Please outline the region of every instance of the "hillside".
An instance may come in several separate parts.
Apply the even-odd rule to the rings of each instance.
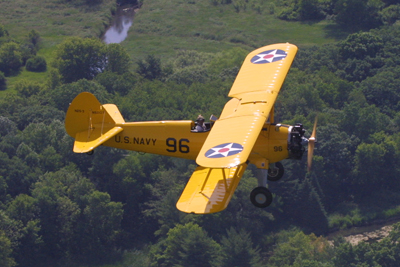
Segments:
[[[215,4],[211,1],[167,1],[158,0],[154,1],[144,1],[140,10],[136,16],[128,38],[122,44],[134,59],[140,59],[149,54],[169,58],[174,55],[177,50],[194,50],[204,52],[220,52],[233,47],[240,47],[249,51],[268,44],[283,42],[289,42],[304,47],[315,45],[320,45],[340,40],[346,36],[334,23],[325,20],[319,21],[312,21],[301,23],[281,20],[276,18],[276,13],[280,10],[275,1],[260,1],[260,6],[258,10],[251,4],[257,1],[249,1],[245,10],[236,11],[233,4]]]

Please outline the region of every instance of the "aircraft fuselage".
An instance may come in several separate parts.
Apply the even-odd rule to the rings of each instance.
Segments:
[[[116,148],[155,154],[195,160],[210,131],[202,132],[191,132],[194,125],[193,121],[153,121],[151,122],[130,122],[115,126],[124,128],[122,132],[114,136],[102,145]],[[249,159],[250,163],[255,163],[261,159],[267,160],[270,164],[288,158],[288,138],[289,126],[284,125],[280,126],[273,125],[266,123],[255,144]],[[232,142],[228,138],[225,143]]]

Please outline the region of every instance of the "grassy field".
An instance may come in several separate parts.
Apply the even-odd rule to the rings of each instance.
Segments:
[[[33,29],[39,32],[44,41],[46,46],[55,41],[57,42],[62,37],[69,36],[98,37],[109,23],[112,18],[110,9],[115,8],[115,0],[103,0],[102,4],[91,6],[86,5],[83,1],[49,0],[32,1],[26,0],[0,0],[0,23],[4,25],[12,37],[18,40],[23,38]]]
[[[70,36],[93,37],[99,37],[105,30],[112,19],[112,11],[116,6],[116,0],[104,0],[100,5],[90,6],[84,4],[84,1],[48,0],[33,1],[27,0],[0,0],[0,24],[4,25],[11,38],[17,41],[23,41],[31,30],[36,30],[39,34],[41,38],[40,43],[40,49],[37,54],[45,57],[48,64],[52,62],[57,44],[61,43],[64,39]],[[47,73],[38,73],[28,72],[23,68],[18,76],[7,78],[7,91],[0,92],[0,97],[6,92],[13,92],[13,86],[15,82],[21,79],[26,79],[31,81],[44,82],[47,76]]]
[[[261,10],[256,10],[249,5],[246,9],[236,12],[233,5],[215,5],[208,1],[187,1],[177,0],[171,1],[154,0],[145,2],[135,18],[127,39],[122,44],[129,52],[134,60],[140,59],[149,54],[157,55],[163,58],[168,58],[174,55],[176,50],[183,49],[189,49],[207,52],[217,52],[237,46],[250,50],[268,44],[280,42],[288,42],[296,44],[301,47],[324,44],[337,41],[345,37],[335,26],[332,22],[325,21],[309,23],[290,22],[277,19],[275,13],[277,8],[270,1],[262,6]]]
[[[300,48],[315,45],[320,45],[337,41],[344,38],[346,34],[336,28],[333,22],[325,21],[305,23],[284,21],[276,18],[279,7],[275,5],[273,1],[260,1],[261,5],[256,8],[251,1],[237,12],[232,4],[227,5],[213,4],[212,0],[199,1],[195,0],[145,0],[141,8],[135,16],[134,23],[129,32],[128,38],[121,43],[128,51],[134,63],[150,54],[166,59],[170,59],[174,57],[177,50],[194,50],[214,53],[238,46],[250,51],[258,47],[277,42],[288,42],[297,44]],[[115,0],[103,0],[102,4],[91,6],[84,4],[84,0],[42,0],[38,1],[20,0],[0,0],[0,24],[4,25],[13,39],[22,41],[33,28],[41,35],[40,49],[38,55],[44,56],[49,66],[53,60],[57,45],[70,36],[93,37],[100,37],[112,19],[112,11],[116,6]],[[7,92],[12,92],[13,85],[20,79],[26,79],[39,82],[44,82],[46,78],[46,73],[31,73],[22,69],[21,74],[7,79],[8,87]]]

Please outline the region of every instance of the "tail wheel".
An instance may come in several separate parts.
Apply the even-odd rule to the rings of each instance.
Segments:
[[[268,180],[271,181],[277,181],[281,179],[283,177],[284,173],[284,169],[283,165],[279,162],[276,162],[275,164],[275,168],[269,168],[268,171]]]
[[[254,189],[253,189],[250,195],[250,199],[253,205],[259,208],[264,208],[269,206],[272,202],[273,198],[271,193],[267,188],[263,187],[258,187]]]

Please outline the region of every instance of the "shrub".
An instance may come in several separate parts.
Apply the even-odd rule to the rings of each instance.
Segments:
[[[46,71],[47,67],[47,64],[44,58],[40,56],[35,56],[27,60],[26,65],[26,70],[34,72],[42,72]]]
[[[4,73],[0,71],[0,91],[5,90],[6,88],[6,79]]]
[[[3,44],[0,48],[0,71],[2,71],[6,76],[10,75],[14,73],[17,73],[22,65],[22,58],[21,53],[19,49],[19,46],[14,42],[10,42]]]
[[[41,89],[41,88],[40,84],[23,80],[21,80],[15,83],[14,88],[18,93],[20,95],[24,97],[29,97],[38,93]]]
[[[31,30],[31,31],[28,35],[29,40],[35,47],[38,44],[40,37],[39,33],[37,31],[33,30]]]
[[[0,37],[2,37],[6,35],[6,30],[5,30],[3,25],[1,23],[0,25]]]

